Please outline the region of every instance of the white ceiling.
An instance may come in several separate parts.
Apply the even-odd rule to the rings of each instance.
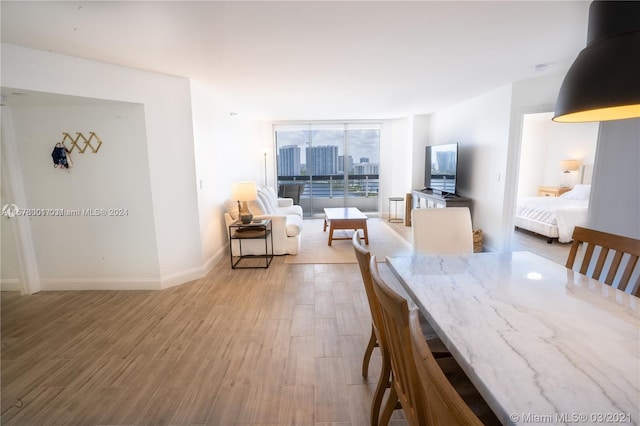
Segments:
[[[219,95],[218,101],[231,111],[251,117],[271,120],[389,118],[429,113],[512,82],[552,73],[564,73],[585,44],[589,1],[559,1],[446,1],[365,1],[343,2],[322,1],[246,2],[194,1],[153,1],[15,2],[2,0],[1,4],[1,42],[199,80],[214,87]]]

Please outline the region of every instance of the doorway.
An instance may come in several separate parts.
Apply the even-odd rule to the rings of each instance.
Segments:
[[[516,191],[516,202],[546,195],[558,195],[571,189],[575,184],[590,183],[590,176],[595,158],[599,123],[574,123],[570,125],[552,122],[553,111],[523,113],[519,161],[515,163],[518,167]],[[511,233],[511,242],[512,250],[525,250],[534,251],[542,255],[565,259],[569,244],[559,244],[553,243],[554,247],[547,245],[547,237],[530,230],[514,229]],[[576,170],[567,170],[563,168],[565,160],[574,160],[580,167]],[[514,223],[516,223],[514,211]]]

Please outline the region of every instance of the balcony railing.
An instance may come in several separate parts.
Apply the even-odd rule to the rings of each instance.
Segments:
[[[348,184],[345,189],[345,182],[344,175],[319,175],[309,176],[305,175],[291,176],[278,176],[278,185],[297,184],[305,184],[300,200],[305,216],[310,216],[322,214],[325,207],[357,207],[362,211],[368,213],[378,213],[379,175],[375,174],[354,175],[350,173],[347,180]]]

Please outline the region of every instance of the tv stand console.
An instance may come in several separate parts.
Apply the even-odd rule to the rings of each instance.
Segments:
[[[467,207],[471,210],[471,199],[455,195],[442,195],[429,190],[412,190],[412,208],[434,208],[457,207]]]

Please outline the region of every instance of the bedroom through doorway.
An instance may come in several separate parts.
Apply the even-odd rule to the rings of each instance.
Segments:
[[[556,123],[551,120],[554,112],[524,113],[523,120],[517,188],[516,207],[511,245],[513,250],[528,250],[564,261],[569,249],[571,236],[574,226],[586,224],[590,186],[596,149],[599,123]]]

